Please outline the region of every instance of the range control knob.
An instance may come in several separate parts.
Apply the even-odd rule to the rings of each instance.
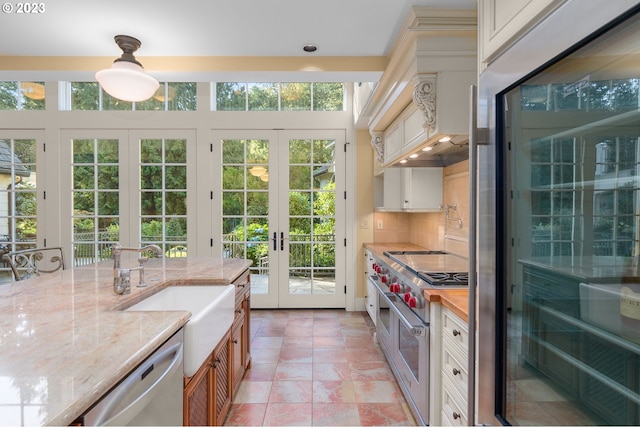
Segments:
[[[421,300],[414,296],[413,296],[409,298],[408,303],[408,304],[410,308],[421,308],[422,306]]]
[[[404,301],[405,303],[409,303],[409,300],[414,296],[412,292],[407,292],[403,294]]]
[[[382,275],[381,276],[381,282],[383,283],[387,283],[387,276],[388,275],[384,274]]]
[[[397,293],[397,294],[402,293],[404,286],[396,281],[392,282],[389,287],[390,292]]]

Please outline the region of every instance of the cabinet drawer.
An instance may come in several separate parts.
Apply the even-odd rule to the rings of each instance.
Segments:
[[[445,342],[443,343],[442,354],[442,375],[447,378],[456,389],[460,395],[467,399],[468,396],[468,376],[467,357],[460,357],[457,351],[456,351]]]
[[[466,354],[466,350],[468,347],[468,330],[467,325],[452,312],[447,309],[442,309],[442,331],[443,339],[447,340],[455,346],[461,354]]]
[[[467,426],[467,417],[466,410],[467,404],[466,399],[460,396],[453,386],[446,377],[443,377],[442,392],[442,398],[441,421],[443,425],[462,426]]]

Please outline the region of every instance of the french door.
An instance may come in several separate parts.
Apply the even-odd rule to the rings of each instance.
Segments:
[[[345,307],[345,211],[344,188],[345,176],[344,131],[328,130],[276,131],[240,130],[236,131],[215,131],[214,144],[220,157],[214,154],[214,167],[219,164],[219,176],[213,180],[220,182],[221,197],[214,207],[221,215],[213,215],[214,222],[220,219],[222,257],[251,258],[251,295],[253,308]]]
[[[61,175],[61,188],[70,189],[61,193],[63,218],[70,218],[71,222],[61,221],[62,235],[71,237],[67,252],[68,265],[79,266],[110,259],[112,246],[119,241],[124,247],[138,247],[149,244],[156,244],[161,247],[164,257],[187,257],[189,242],[195,241],[193,237],[188,237],[189,224],[193,221],[186,216],[190,212],[195,212],[195,197],[188,199],[186,194],[195,192],[195,168],[188,168],[187,164],[195,163],[195,133],[189,130],[109,130],[89,129],[85,130],[64,130],[61,134],[61,156],[69,161],[65,166],[66,170]]]

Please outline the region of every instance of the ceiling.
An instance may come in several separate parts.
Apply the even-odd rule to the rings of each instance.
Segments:
[[[152,0],[95,0],[84,2],[73,0],[57,0],[43,3],[46,8],[42,14],[3,13],[0,37],[0,79],[7,80],[43,79],[50,80],[92,79],[94,71],[107,66],[122,53],[112,38],[120,33],[141,39],[142,45],[135,55],[150,73],[167,80],[214,78],[240,72],[247,77],[267,77],[271,73],[312,81],[328,77],[333,81],[347,78],[351,81],[370,81],[381,73],[380,69],[406,19],[411,6],[418,5],[440,8],[476,8],[476,0],[261,0],[164,1]],[[301,48],[308,43],[318,45],[316,53],[306,53]],[[237,62],[228,57],[252,57],[252,61]]]

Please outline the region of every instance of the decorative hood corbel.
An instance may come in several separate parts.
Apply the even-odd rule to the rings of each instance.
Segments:
[[[433,132],[436,128],[436,74],[419,74],[414,77],[414,82],[413,101],[416,105],[424,114],[424,118],[423,127]]]
[[[376,154],[377,159],[382,163],[384,159],[384,134],[380,132],[371,133],[371,144]]]

